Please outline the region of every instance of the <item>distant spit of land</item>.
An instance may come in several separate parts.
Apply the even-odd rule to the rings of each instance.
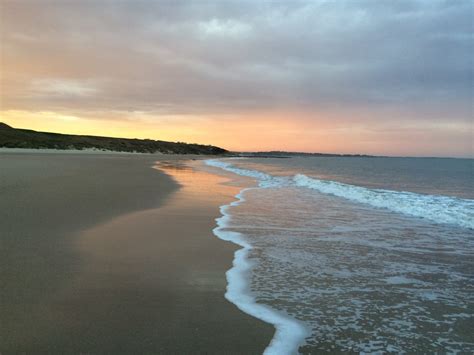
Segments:
[[[297,152],[275,151],[269,151],[265,152],[242,152],[237,154],[241,157],[260,158],[288,158],[297,156],[322,157],[378,157],[378,156],[359,154],[345,154],[323,153],[317,153]]]
[[[211,145],[191,144],[179,142],[170,142],[157,140],[116,138],[95,136],[75,135],[41,132],[25,129],[16,129],[4,123],[0,122],[0,147],[9,148],[38,149],[81,150],[93,149],[107,151],[150,153],[181,154],[218,155],[227,153],[227,150]]]
[[[405,158],[428,159],[473,159],[466,157],[451,157],[429,156],[396,156],[378,155],[356,154],[347,154],[325,153],[320,153],[316,152],[312,153],[306,152],[299,152],[277,151],[267,151],[263,152],[234,152],[233,156],[245,157],[246,158],[280,158],[303,157],[332,157],[355,158]]]

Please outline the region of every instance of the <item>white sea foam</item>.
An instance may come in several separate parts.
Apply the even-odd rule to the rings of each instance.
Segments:
[[[293,179],[297,186],[309,188],[316,190],[323,193],[345,198],[353,201],[370,205],[375,207],[382,208],[412,216],[424,218],[439,223],[445,223],[458,225],[467,228],[474,229],[474,200],[464,199],[446,196],[434,195],[426,195],[409,192],[372,189],[342,183],[334,181],[330,181],[311,178],[302,174],[296,174]]]
[[[288,178],[280,177],[276,177],[266,173],[254,170],[240,168],[236,167],[230,163],[224,161],[216,160],[207,160],[206,163],[207,165],[219,168],[233,173],[242,176],[253,178],[259,183],[259,187],[266,188],[283,186],[288,185],[289,181]]]
[[[292,329],[307,329],[310,334],[304,338],[303,351],[312,353],[345,351],[362,353],[403,352],[412,351],[424,353],[445,351],[454,353],[474,347],[464,333],[451,330],[464,324],[457,323],[460,318],[472,317],[469,307],[473,300],[469,287],[472,282],[472,274],[469,263],[472,258],[473,230],[461,230],[445,224],[426,223],[421,219],[408,217],[402,213],[393,213],[387,208],[375,208],[368,202],[362,204],[352,203],[329,192],[323,193],[304,184],[298,185],[293,176],[278,177],[264,171],[254,171],[235,160],[223,160],[209,164],[230,172],[255,178],[259,187],[243,191],[233,205],[223,207],[216,234],[224,239],[233,241],[244,247],[236,255],[233,268],[228,275],[228,298],[246,312],[274,324],[280,331],[266,352],[285,353],[296,351],[297,345],[284,348],[289,339],[297,344]],[[296,327],[286,331],[285,326],[295,321],[302,322],[301,328]],[[352,185],[341,185],[350,192]],[[414,194],[410,199],[427,196]],[[397,191],[388,191],[387,199]],[[281,315],[283,325],[277,325]],[[458,204],[459,199],[451,198]]]
[[[237,200],[228,205],[221,206],[220,210],[222,215],[220,218],[216,219],[217,226],[213,231],[216,236],[223,240],[232,242],[242,247],[234,255],[233,267],[226,273],[228,285],[225,297],[242,311],[263,321],[271,324],[275,326],[276,330],[275,334],[271,342],[263,353],[269,355],[292,354],[297,353],[298,347],[303,344],[305,339],[309,332],[304,325],[292,318],[267,306],[261,304],[257,304],[249,288],[250,272],[252,268],[252,264],[248,259],[248,254],[252,247],[243,237],[240,233],[234,232],[227,230],[231,217],[227,210],[245,201],[243,197],[244,192],[249,189],[244,189],[236,196]]]
[[[206,164],[240,175],[255,178],[261,188],[292,186],[312,189],[322,193],[344,198],[355,202],[362,203],[378,208],[382,208],[407,215],[422,218],[438,223],[444,223],[457,225],[466,228],[474,229],[474,200],[464,199],[447,196],[421,194],[410,192],[373,189],[343,183],[335,181],[316,179],[299,173],[292,177],[277,177],[259,171],[239,168],[227,162],[216,160],[209,160]]]

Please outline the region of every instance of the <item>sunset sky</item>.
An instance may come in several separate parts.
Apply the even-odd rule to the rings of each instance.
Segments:
[[[213,144],[232,150],[272,150],[426,156],[473,157],[473,24],[474,2],[469,0],[382,1],[376,0],[320,1],[202,1],[0,0],[1,59],[0,66],[1,85],[0,120],[15,127],[56,132],[145,138]]]

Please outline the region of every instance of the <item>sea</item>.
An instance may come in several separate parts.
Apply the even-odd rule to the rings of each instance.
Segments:
[[[265,354],[365,353],[370,354],[395,353],[433,353],[474,354],[474,159],[357,157],[293,157],[288,158],[230,158],[206,160],[207,167],[233,175],[251,178],[252,183],[244,186],[233,202],[222,207],[214,233],[220,238],[243,246],[235,255],[233,267],[227,273],[228,284],[226,297],[243,311],[274,325],[276,333]]]

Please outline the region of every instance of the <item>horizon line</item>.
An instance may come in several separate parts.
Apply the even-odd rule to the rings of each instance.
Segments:
[[[299,151],[267,150],[253,151],[247,150],[229,150],[223,147],[217,146],[216,147],[224,149],[231,153],[240,154],[238,153],[255,154],[275,153],[288,154],[293,154],[320,155],[328,157],[327,155],[332,155],[335,157],[345,157],[343,156],[352,157],[356,157],[387,158],[402,158],[445,159],[466,159],[470,160],[474,159],[474,156],[440,156],[422,155],[418,156],[414,155],[383,155],[363,153],[344,153],[332,152],[310,151]],[[159,141],[178,143],[209,145],[211,146],[215,144],[207,143],[200,143],[186,142],[178,140],[174,141],[170,141],[154,138],[141,138],[133,137],[133,138],[103,135],[85,134],[76,134],[64,132],[65,131],[58,132],[38,131],[33,129],[27,128],[13,127],[13,126],[2,121],[0,121],[0,125],[2,123],[14,129],[20,129],[46,133],[52,133],[76,136],[83,136],[100,137],[122,139],[152,140]]]

